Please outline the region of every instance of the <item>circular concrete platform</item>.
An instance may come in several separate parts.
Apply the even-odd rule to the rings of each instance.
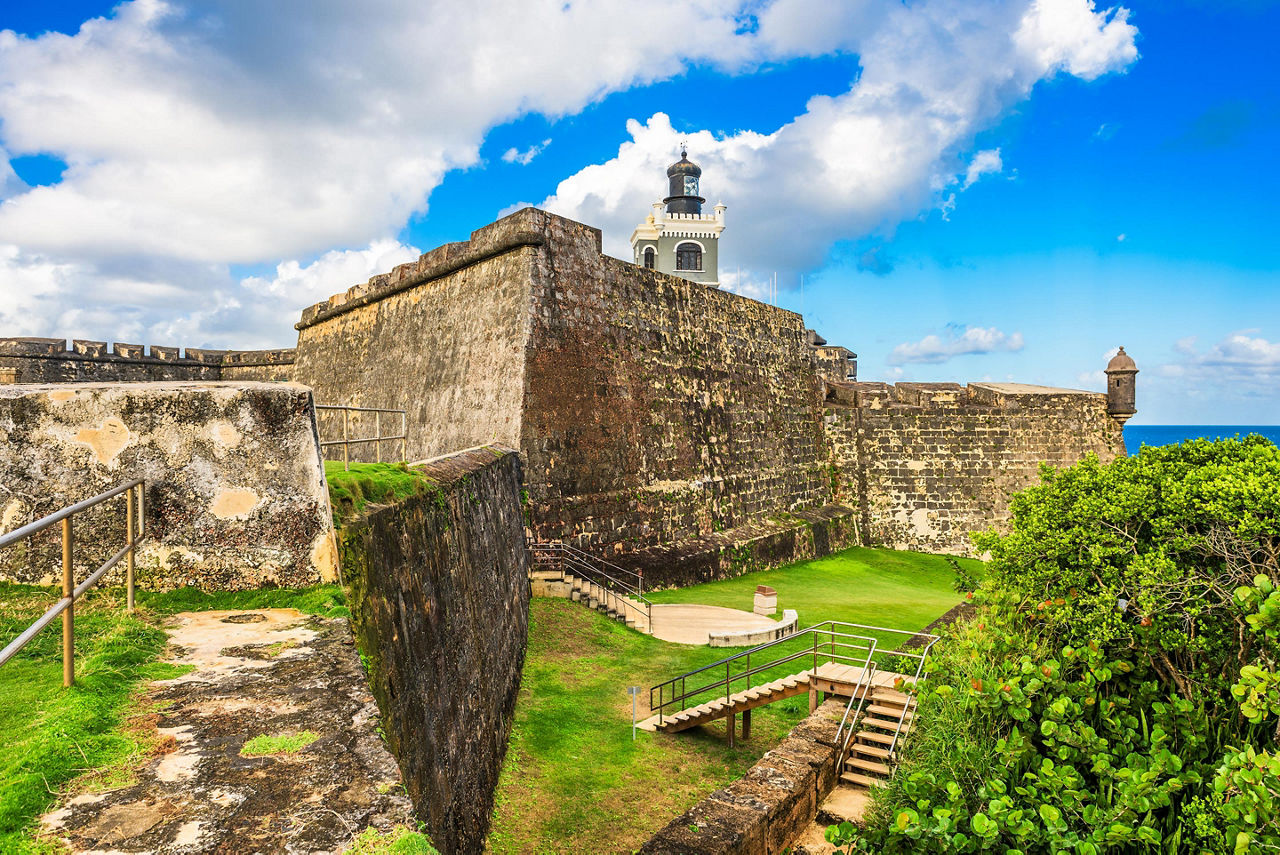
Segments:
[[[777,626],[777,622],[772,618],[732,608],[704,605],[682,604],[653,604],[652,609],[652,635],[665,641],[693,645],[708,645],[710,633],[721,633],[768,629]]]

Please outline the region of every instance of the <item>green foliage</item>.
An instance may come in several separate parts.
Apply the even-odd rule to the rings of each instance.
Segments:
[[[1042,484],[1014,497],[1012,532],[976,537],[979,548],[991,553],[987,576],[974,598],[983,608],[936,653],[902,768],[875,800],[866,832],[849,834],[849,845],[864,851],[901,852],[1242,852],[1280,846],[1280,761],[1275,752],[1280,689],[1276,658],[1280,648],[1280,452],[1261,437],[1154,448],[1104,466],[1093,458],[1062,472],[1045,471]]]
[[[240,755],[244,757],[253,757],[296,753],[319,738],[316,733],[309,731],[303,731],[296,734],[260,735],[247,740],[241,748]]]
[[[443,491],[422,470],[403,463],[351,463],[349,472],[340,461],[325,461],[325,473],[335,525],[339,527],[362,514],[368,504],[391,504],[413,496],[430,495],[439,507],[443,507],[445,502]]]
[[[351,847],[346,850],[346,855],[438,855],[438,851],[434,848],[426,835],[403,827],[397,827],[383,833],[371,826],[356,837]]]

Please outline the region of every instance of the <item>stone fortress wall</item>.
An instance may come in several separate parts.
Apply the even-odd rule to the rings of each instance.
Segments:
[[[838,496],[856,503],[867,542],[895,548],[968,555],[976,554],[968,534],[1006,523],[1011,494],[1039,482],[1041,464],[1065,468],[1091,453],[1106,461],[1125,455],[1121,425],[1107,414],[1107,398],[1103,394],[1011,383],[971,383],[966,387],[951,383],[852,383],[830,385],[824,417]]]
[[[969,554],[969,532],[1005,520],[1010,493],[1036,482],[1040,464],[1067,465],[1092,452],[1107,460],[1124,453],[1120,424],[1108,416],[1104,394],[1006,384],[856,384],[856,354],[822,340],[793,312],[605,256],[597,230],[529,207],[303,311],[296,349],[236,352],[135,345],[53,339],[0,339],[0,389],[6,382],[193,380],[292,380],[313,388],[316,402],[407,410],[407,457],[415,461],[495,442],[520,449],[525,469],[529,526],[533,541],[562,540],[647,573],[651,585],[685,583],[817,555],[857,543]],[[319,428],[326,440],[342,435],[331,414],[320,413]],[[352,460],[373,459],[374,447],[353,446]],[[351,424],[353,436],[371,435],[371,419]]]
[[[1004,384],[856,384],[856,355],[815,339],[796,313],[601,255],[599,230],[534,209],[524,209],[305,311],[299,329],[295,379],[315,389],[319,401],[409,409],[410,459],[498,441],[519,448],[524,459],[531,535],[535,541],[560,539],[645,572],[650,584],[683,583],[820,554],[860,542],[971,554],[968,532],[1005,519],[1010,492],[1036,482],[1041,462],[1067,466],[1091,452],[1106,460],[1124,453],[1119,423],[1108,417],[1105,394]]]
[[[448,245],[303,312],[294,378],[316,390],[317,400],[409,409],[411,459],[496,441],[511,444],[523,453],[533,540],[565,539],[600,555],[630,556],[645,550],[667,550],[777,514],[820,510],[830,502],[830,479],[819,403],[821,392],[801,315],[601,255],[600,231],[535,209],[525,209],[473,233],[470,242]]]
[[[68,347],[67,340],[51,338],[0,338],[0,383],[133,382],[160,381],[286,381],[292,379],[294,349],[243,351],[216,350],[119,343],[110,347],[103,341],[73,340]]]

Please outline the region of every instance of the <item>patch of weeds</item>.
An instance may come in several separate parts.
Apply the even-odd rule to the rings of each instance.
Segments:
[[[382,855],[387,852],[396,855],[438,855],[438,851],[432,845],[428,837],[420,831],[414,831],[403,826],[398,826],[386,832],[381,832],[374,828],[370,827],[356,837],[351,848],[346,851],[347,855]]]
[[[310,731],[303,731],[296,734],[260,735],[245,742],[240,752],[242,757],[252,757],[296,753],[318,739],[318,734]]]

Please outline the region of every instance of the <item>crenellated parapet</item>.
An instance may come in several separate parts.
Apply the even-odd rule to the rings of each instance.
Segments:
[[[0,338],[0,383],[103,382],[133,382],[167,380],[209,380],[232,379],[259,380],[291,380],[294,348],[241,351],[188,348],[90,340],[28,337]]]

